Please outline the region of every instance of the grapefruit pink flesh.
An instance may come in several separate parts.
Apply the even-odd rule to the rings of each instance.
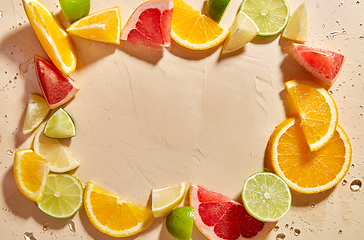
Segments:
[[[273,228],[276,224],[276,222],[262,222],[249,215],[245,209],[244,205],[233,200],[224,195],[197,185],[192,184],[190,195],[190,205],[195,208],[194,219],[196,225],[204,235],[211,239],[222,240],[220,239],[238,240],[249,239],[254,240],[261,239],[267,235]]]
[[[36,72],[38,79],[39,84],[42,91],[48,104],[50,109],[53,109],[57,107],[62,105],[67,102],[78,92],[79,88],[68,76],[64,76],[54,65],[43,58],[35,54],[35,60]]]
[[[343,65],[345,58],[345,56],[341,54],[327,50],[308,46],[301,44],[297,44],[293,43],[290,49],[290,53],[299,64],[316,78],[320,84],[325,85],[332,85],[335,81]]]

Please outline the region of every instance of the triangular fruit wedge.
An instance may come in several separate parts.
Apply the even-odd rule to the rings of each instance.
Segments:
[[[339,53],[333,52],[328,50],[306,46],[307,45],[293,43],[290,48],[290,52],[293,57],[302,67],[313,75],[321,85],[327,85],[331,86],[335,81],[343,65],[345,58],[345,56]]]
[[[243,204],[237,202],[224,195],[198,185],[192,184],[190,194],[190,205],[195,208],[194,215],[194,221],[199,230],[208,238],[214,240],[220,240],[224,239],[235,240],[245,240],[243,239],[255,240],[262,239],[273,229],[277,222],[263,222],[256,219],[247,213]]]
[[[144,45],[161,47],[169,47],[171,43],[171,28],[173,8],[173,1],[167,0],[150,0],[139,5],[137,9],[133,12],[123,29],[121,39],[132,43],[138,45]]]
[[[79,90],[79,87],[73,82],[71,78],[62,74],[54,65],[43,58],[35,54],[35,60],[36,72],[38,79],[39,84],[42,91],[48,104],[50,109],[53,109],[62,105],[69,101]]]

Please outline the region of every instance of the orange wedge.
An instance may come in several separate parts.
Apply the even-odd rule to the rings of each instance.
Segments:
[[[334,135],[326,145],[317,151],[311,151],[306,142],[305,137],[299,123],[293,118],[289,118],[276,127],[269,140],[267,150],[267,163],[269,167],[286,181],[290,188],[298,192],[308,194],[321,192],[330,189],[339,183],[348,171],[351,161],[352,153],[350,141],[343,129],[338,125]]]
[[[229,31],[223,28],[211,19],[200,12],[194,9],[182,0],[175,0],[174,5],[172,23],[171,35],[172,39],[180,45],[189,49],[194,50],[204,50],[209,49],[221,43],[228,35]]]
[[[84,205],[88,218],[95,227],[102,232],[110,236],[117,237],[125,237],[133,235],[145,229],[151,222],[154,218],[151,209],[137,205],[115,194],[106,191],[93,185],[92,183],[88,182],[84,192]]]
[[[76,69],[77,61],[75,50],[72,42],[68,34],[63,27],[57,20],[47,7],[38,0],[23,0],[23,4],[26,14],[31,25],[35,33],[43,48],[51,60],[58,69],[62,71],[63,74],[68,75]]]

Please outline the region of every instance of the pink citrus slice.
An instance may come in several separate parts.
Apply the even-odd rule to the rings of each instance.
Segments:
[[[191,186],[190,199],[190,205],[195,208],[194,215],[194,220],[195,224],[204,235],[210,239],[215,240],[229,239],[230,240],[246,240],[244,239],[254,240],[263,239],[273,228],[277,222],[263,222],[256,219],[247,213],[243,204],[237,202],[222,194],[198,185],[192,184]]]

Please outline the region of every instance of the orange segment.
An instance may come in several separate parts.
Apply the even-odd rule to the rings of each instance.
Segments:
[[[75,50],[72,42],[68,34],[63,27],[57,20],[47,7],[43,5],[40,1],[36,0],[23,0],[23,4],[26,14],[33,29],[43,48],[51,60],[56,66],[60,70],[66,75],[70,74],[72,72],[76,69],[77,60]]]
[[[348,170],[350,165],[352,152],[350,142],[345,132],[339,125],[328,143],[323,147],[316,151],[311,151],[306,141],[300,124],[293,118],[289,118],[280,124],[275,130],[271,136],[268,145],[267,161],[271,169],[284,179],[293,190],[303,193],[315,193],[324,191],[333,187],[340,182]]]
[[[84,194],[84,205],[87,215],[94,226],[102,232],[110,236],[117,237],[126,237],[138,233],[147,227],[153,219],[152,212],[150,208],[140,206],[130,202],[120,196],[108,192],[91,184],[93,183],[87,182]]]
[[[226,38],[229,31],[221,27],[215,22],[211,19],[200,12],[194,9],[182,0],[175,0],[174,4],[171,35],[173,40],[182,46],[194,50],[205,50],[213,47],[219,44]]]

